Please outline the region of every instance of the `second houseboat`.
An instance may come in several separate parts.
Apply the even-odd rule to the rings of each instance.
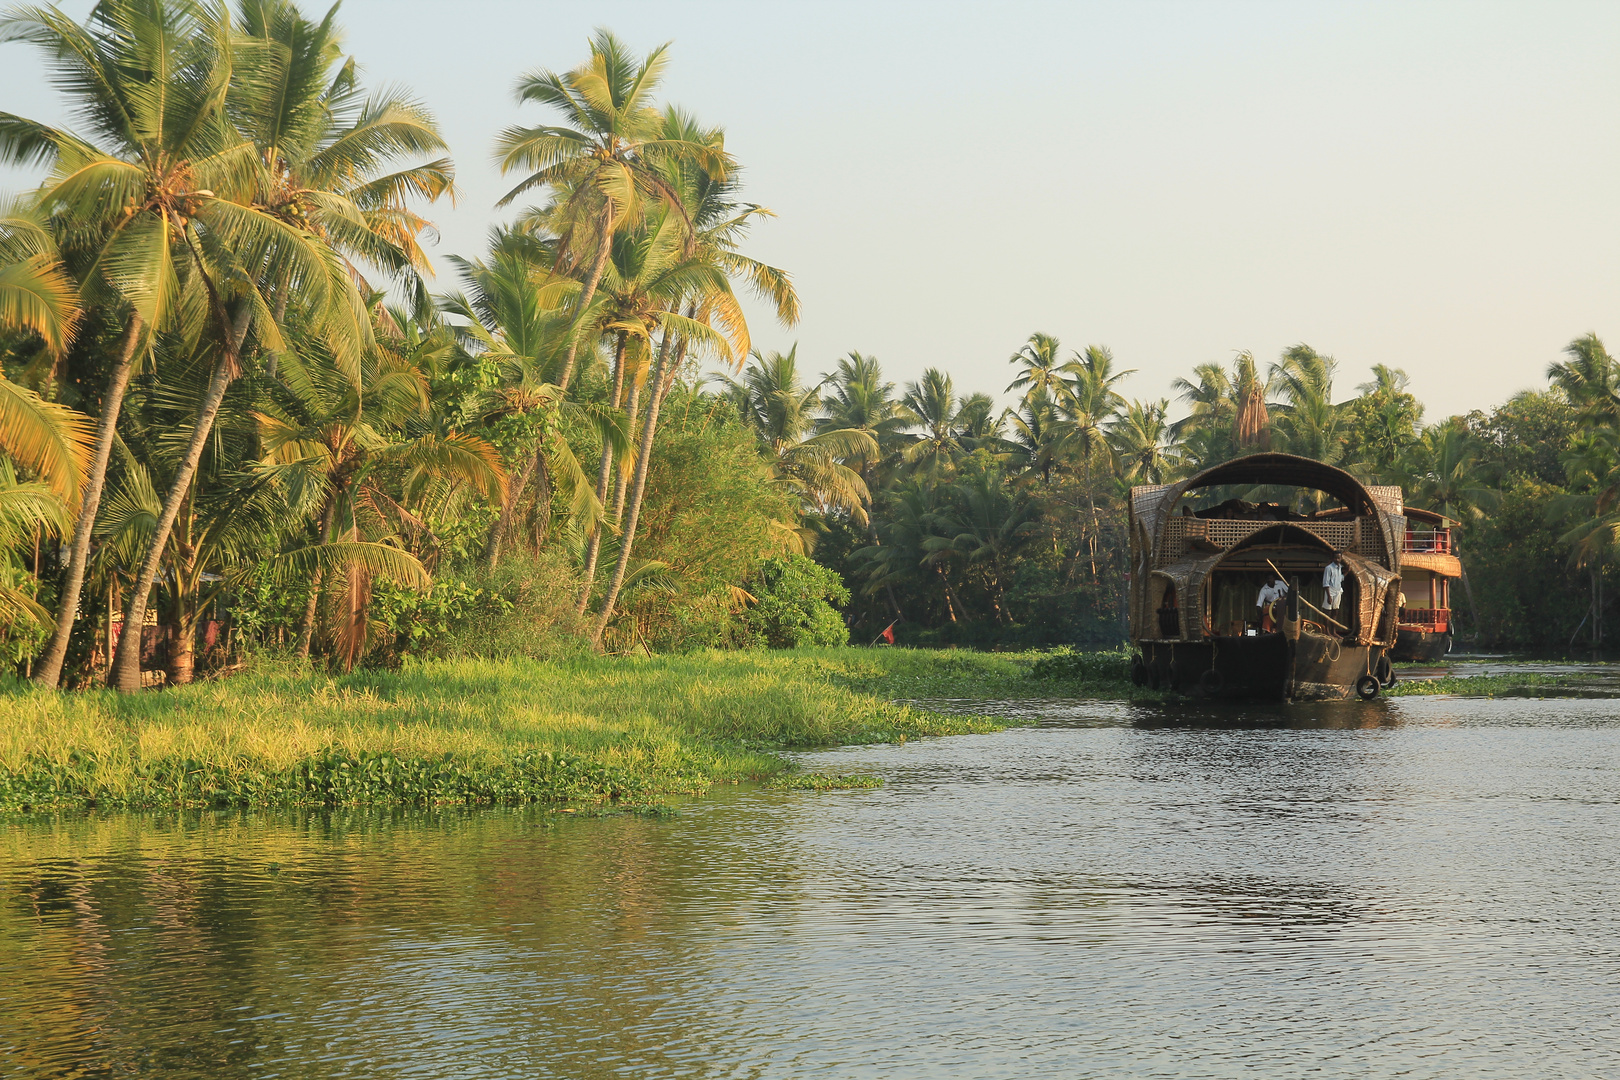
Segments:
[[[1442,658],[1450,651],[1453,641],[1450,604],[1452,583],[1462,576],[1462,568],[1452,541],[1452,522],[1441,514],[1415,508],[1405,508],[1406,525],[1401,552],[1401,605],[1397,622],[1397,637],[1390,656],[1397,661],[1433,662]]]

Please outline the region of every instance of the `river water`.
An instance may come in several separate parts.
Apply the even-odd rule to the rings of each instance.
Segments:
[[[686,804],[675,818],[572,818],[530,810],[13,816],[0,824],[0,1075],[7,1077],[1521,1077],[1620,1077],[1620,701],[1410,698],[1326,706],[1206,711],[1065,701],[972,704],[1042,721],[1000,733],[804,754],[807,769],[880,772],[883,789],[841,792],[726,791]]]

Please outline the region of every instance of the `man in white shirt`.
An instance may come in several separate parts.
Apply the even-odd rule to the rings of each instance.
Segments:
[[[1342,554],[1336,554],[1335,559],[1325,567],[1323,575],[1323,586],[1326,596],[1328,611],[1335,611],[1339,609],[1343,592],[1344,564]]]
[[[1274,628],[1273,608],[1275,604],[1283,599],[1288,594],[1288,586],[1282,579],[1278,578],[1271,584],[1267,585],[1261,589],[1257,602],[1257,606],[1261,612],[1261,632],[1271,632]]]

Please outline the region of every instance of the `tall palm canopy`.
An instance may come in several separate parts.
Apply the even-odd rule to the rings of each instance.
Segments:
[[[592,259],[575,314],[581,317],[592,301],[607,261],[612,234],[638,221],[649,198],[662,204],[681,221],[689,235],[696,232],[690,212],[667,171],[687,163],[723,182],[732,164],[724,149],[674,130],[651,101],[667,65],[667,43],[636,61],[624,44],[604,29],[592,37],[590,61],[563,75],[542,68],[520,78],[517,88],[518,101],[540,103],[561,114],[563,124],[507,128],[496,142],[501,171],[527,173],[500,201],[501,206],[536,188],[550,188],[554,199],[544,216],[557,239],[554,270],[571,273],[587,255]],[[559,382],[565,389],[572,380],[577,342],[572,343]]]

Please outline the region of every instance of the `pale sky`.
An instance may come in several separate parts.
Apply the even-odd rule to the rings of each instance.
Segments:
[[[490,153],[500,128],[547,119],[540,107],[513,104],[511,85],[529,67],[571,68],[585,58],[590,29],[603,24],[640,50],[674,41],[663,97],[728,130],[728,148],[746,166],[746,196],[780,215],[756,229],[750,253],[793,273],[804,305],[803,323],[783,331],[759,308],[751,319],[756,345],[770,350],[797,342],[806,372],[823,372],[849,349],[877,355],[897,382],[937,365],[954,374],[959,391],[1002,391],[1013,375],[1007,359],[1034,330],[1057,334],[1067,347],[1105,343],[1134,375],[1123,388],[1131,397],[1158,398],[1194,364],[1249,349],[1265,362],[1298,340],[1340,359],[1340,399],[1379,362],[1407,369],[1432,418],[1493,404],[1534,385],[1570,338],[1594,329],[1620,350],[1620,3],[985,3],[541,2],[348,0],[340,15],[369,83],[404,82],[437,112],[457,159],[461,204],[434,213],[444,232],[437,253],[479,254],[503,184]],[[50,121],[63,115],[29,46],[0,45],[0,109]]]

